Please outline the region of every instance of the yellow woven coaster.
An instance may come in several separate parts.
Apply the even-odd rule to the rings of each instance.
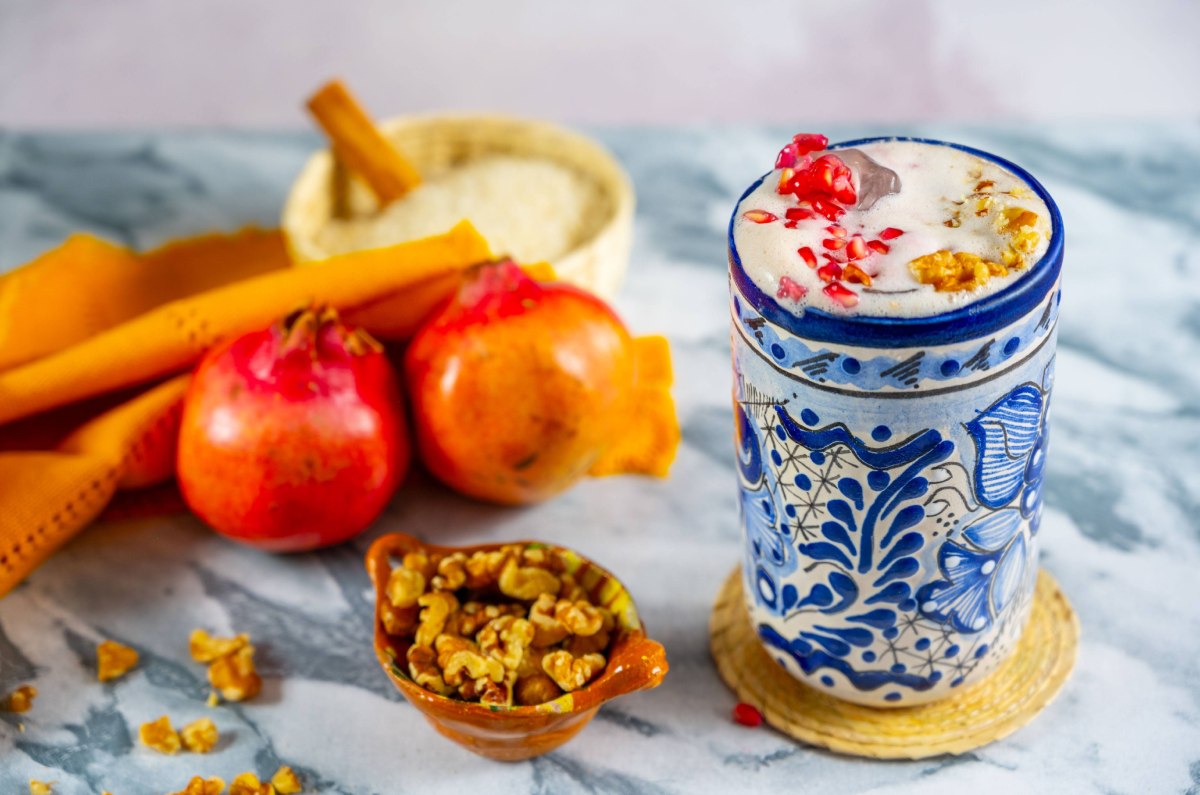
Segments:
[[[850,755],[890,759],[919,759],[945,754],[962,754],[1009,735],[1037,716],[1060,691],[1074,666],[1080,629],[1074,611],[1052,577],[1043,570],[1039,572],[1031,617],[1014,653],[983,681],[945,699],[926,705],[891,709],[871,708],[842,701],[802,684],[772,659],[759,640],[745,606],[741,570],[736,568],[723,585],[710,620],[711,650],[722,678],[735,692],[740,700],[759,708],[768,724],[802,742]]]

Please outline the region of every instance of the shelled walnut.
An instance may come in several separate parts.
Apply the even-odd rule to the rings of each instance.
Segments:
[[[405,656],[409,673],[417,684],[440,695],[497,706],[542,704],[587,685],[604,670],[615,621],[612,612],[594,603],[584,587],[572,576],[560,551],[538,545],[508,545],[495,550],[444,554],[423,551],[409,552],[390,573],[379,609],[383,631],[394,637],[412,640]]]

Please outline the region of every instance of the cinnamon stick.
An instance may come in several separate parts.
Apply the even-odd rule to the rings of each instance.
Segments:
[[[333,80],[326,84],[308,100],[307,107],[329,138],[335,155],[351,170],[364,180],[381,205],[390,203],[421,183],[421,178],[417,168],[385,138],[363,108],[340,80]]]

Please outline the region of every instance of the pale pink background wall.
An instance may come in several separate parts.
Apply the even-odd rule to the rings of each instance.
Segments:
[[[485,108],[587,123],[658,123],[679,121],[974,120],[1200,116],[1200,3],[1193,0],[986,0],[889,0],[718,2],[654,2],[650,0],[494,0],[425,2],[372,0],[0,0],[0,124],[21,126],[206,125],[294,126],[304,123],[299,100],[330,74],[344,75],[373,108],[389,113],[442,108]]]

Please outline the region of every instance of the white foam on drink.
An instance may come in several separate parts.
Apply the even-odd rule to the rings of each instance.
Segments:
[[[820,216],[799,221],[793,230],[784,226],[786,209],[798,206],[795,196],[778,194],[779,170],[772,173],[738,205],[733,231],[735,244],[747,275],[763,291],[774,298],[784,276],[807,289],[803,299],[776,298],[781,307],[799,314],[808,306],[843,315],[921,317],[943,313],[971,303],[1003,289],[1032,271],[1048,248],[1051,230],[1048,207],[1023,180],[992,162],[949,146],[907,141],[881,141],[855,148],[900,176],[900,192],[882,197],[869,209],[850,208],[836,224],[846,229],[847,240],[856,233],[872,241],[887,227],[902,229],[904,235],[887,241],[888,254],[871,253],[861,265],[872,277],[872,285],[845,284],[860,296],[858,305],[847,309],[822,292],[826,284],[797,252],[802,246],[811,248],[820,265],[824,264],[822,240],[830,237],[828,220]],[[972,291],[942,292],[917,280],[908,264],[914,259],[940,250],[971,253],[999,263],[1010,238],[996,229],[997,213],[1008,207],[1019,207],[1037,214],[1038,246],[1026,256],[1025,268],[994,278]],[[991,180],[992,209],[983,216],[976,216],[976,187],[985,180]],[[779,220],[761,225],[743,217],[744,212],[757,209],[775,214]],[[956,211],[960,226],[953,228],[946,225]]]

